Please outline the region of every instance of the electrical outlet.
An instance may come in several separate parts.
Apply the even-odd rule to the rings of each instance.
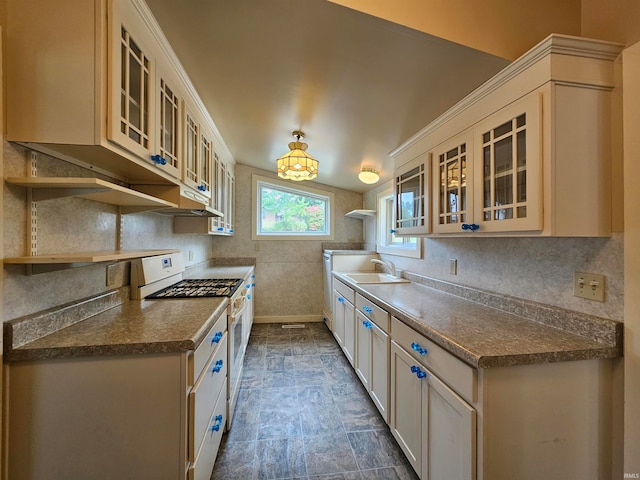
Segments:
[[[106,272],[106,286],[108,287],[112,287],[116,286],[117,278],[117,263],[115,263],[107,265]]]
[[[449,259],[449,274],[452,275],[457,275],[457,259]]]
[[[189,250],[188,253],[188,259],[189,261],[193,261],[194,259],[194,254],[193,250]]]
[[[604,275],[581,272],[574,272],[574,296],[597,301],[604,302],[605,292],[605,279]]]

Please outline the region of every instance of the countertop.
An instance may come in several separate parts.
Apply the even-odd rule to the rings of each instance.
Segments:
[[[10,361],[39,360],[92,356],[143,354],[194,351],[220,314],[224,313],[228,304],[228,297],[172,299],[126,300],[118,304],[116,292],[109,292],[98,299],[91,299],[55,310],[7,322],[4,326],[5,358]],[[188,278],[246,278],[252,270],[251,266],[215,267],[200,270],[189,275]],[[105,305],[102,311],[78,320],[79,316],[99,300]],[[53,322],[61,326],[53,331],[48,330]]]
[[[334,272],[335,277],[421,334],[473,367],[483,368],[599,358],[614,358],[622,355],[622,323],[552,308],[528,302],[521,302],[505,297],[501,298],[506,308],[501,310],[416,282],[391,284],[358,284],[341,273]],[[515,303],[521,316],[508,311]],[[492,295],[486,291],[485,296]]]

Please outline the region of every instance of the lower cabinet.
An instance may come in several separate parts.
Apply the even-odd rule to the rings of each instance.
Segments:
[[[210,478],[226,419],[226,370],[227,328],[225,311],[217,320],[195,352],[122,355],[12,362],[8,364],[7,415],[7,464],[4,478],[11,480],[122,479],[185,480],[204,480]]]
[[[393,434],[414,469],[422,479],[475,480],[475,458],[476,411],[395,342],[391,340],[391,412],[390,427]]]

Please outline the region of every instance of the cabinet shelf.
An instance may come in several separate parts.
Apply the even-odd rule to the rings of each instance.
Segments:
[[[70,268],[105,262],[113,262],[151,256],[162,255],[172,253],[178,253],[180,250],[172,249],[155,249],[151,250],[123,250],[83,252],[62,253],[4,258],[3,260],[5,264],[26,265],[29,269],[28,274],[35,274]]]
[[[345,214],[346,217],[362,219],[368,218],[375,217],[376,213],[376,211],[375,210],[371,210],[357,209],[358,210],[353,210]]]
[[[39,201],[67,197],[77,197],[122,207],[122,213],[133,213],[152,210],[177,207],[175,203],[160,199],[110,182],[95,178],[59,177],[8,177],[5,182],[33,189],[32,197],[34,201]]]

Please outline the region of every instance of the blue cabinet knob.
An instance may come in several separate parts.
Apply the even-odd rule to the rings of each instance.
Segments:
[[[391,229],[390,232],[392,234],[396,233],[396,230],[395,229]]]
[[[344,298],[340,297],[338,298],[338,302],[343,303],[344,303],[345,299],[344,301]]]
[[[213,336],[211,340],[211,344],[218,343],[219,343],[223,335],[224,334],[220,331],[218,332],[216,332],[214,336]]]
[[[367,306],[363,306],[362,309],[364,312],[369,314],[373,312],[373,309],[371,307]]]
[[[219,431],[222,424],[223,418],[223,416],[221,415],[217,415],[214,420],[215,420],[215,423],[209,427],[211,432],[215,431]]]
[[[157,165],[166,165],[166,159],[161,156],[157,154],[151,156],[151,160]]]
[[[467,224],[465,223],[461,225],[462,230],[469,231],[475,231],[479,229],[479,225],[477,224]]]
[[[423,356],[427,354],[428,352],[428,350],[417,343],[413,342],[411,345],[411,348],[418,353]]]
[[[373,327],[372,323],[370,321],[366,321],[366,320],[362,322],[365,327],[365,328],[370,329]]]
[[[411,366],[411,372],[415,374],[419,379],[425,378],[427,376],[426,372],[425,372],[419,368],[420,367],[413,365],[415,366]]]
[[[221,371],[223,364],[223,360],[221,359],[216,361],[215,365],[212,369],[212,374],[214,373],[218,373]]]

